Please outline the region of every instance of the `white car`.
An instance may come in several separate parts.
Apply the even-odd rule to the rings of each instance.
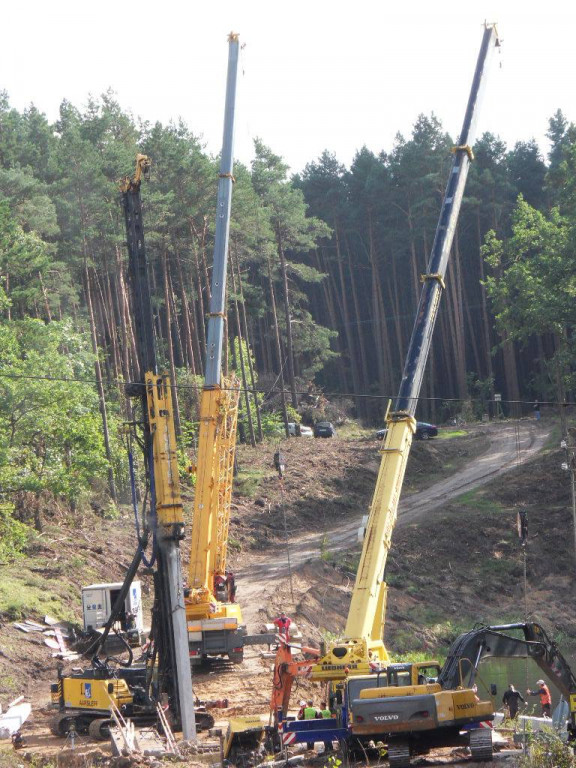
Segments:
[[[313,430],[309,427],[300,424],[300,435],[304,437],[313,437]],[[292,436],[297,436],[296,427],[296,423],[292,422],[288,423],[289,434]]]

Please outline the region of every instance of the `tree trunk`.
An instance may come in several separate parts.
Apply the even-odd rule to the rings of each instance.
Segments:
[[[334,233],[336,248],[336,255],[340,285],[341,297],[341,302],[343,314],[344,329],[349,358],[353,392],[357,396],[355,399],[357,412],[360,417],[365,416],[365,404],[362,398],[359,396],[361,392],[361,387],[358,362],[352,328],[352,323],[349,309],[348,298],[348,287],[345,280],[343,265],[343,257],[341,252],[339,230],[337,220],[334,223]]]
[[[356,333],[360,355],[361,369],[361,389],[365,390],[369,388],[369,382],[368,367],[365,343],[364,332],[360,322],[362,315],[358,298],[357,283],[355,275],[355,271],[352,267],[351,254],[349,244],[347,244],[347,261],[354,308],[354,315],[356,319]],[[364,412],[367,412],[366,404],[364,404]]]
[[[236,254],[236,267],[238,279],[238,285],[241,302],[242,314],[244,330],[244,338],[246,341],[248,352],[248,363],[251,385],[254,401],[257,423],[258,441],[263,442],[263,436],[260,407],[258,393],[256,387],[254,367],[252,362],[252,358],[250,352],[250,342],[244,296],[242,283],[242,279],[239,260]]]
[[[182,303],[182,311],[184,323],[186,348],[189,362],[192,373],[196,375],[197,369],[192,339],[194,330],[194,324],[190,313],[190,309],[187,295],[185,287],[184,278],[179,250],[175,250],[179,284],[180,286],[180,295]]]
[[[283,297],[286,327],[286,340],[287,352],[288,372],[291,395],[291,401],[292,407],[296,409],[298,404],[296,391],[294,367],[293,345],[292,336],[287,269],[287,265],[280,231],[277,229],[276,233],[277,249],[280,264],[283,287]]]
[[[176,374],[172,336],[172,326],[170,306],[170,295],[168,271],[168,263],[166,250],[164,248],[163,255],[163,273],[164,293],[166,328],[166,344],[167,344],[172,390],[172,402],[174,414],[174,422],[175,432],[177,437],[181,436],[181,428],[179,403]]]
[[[283,372],[284,364],[281,346],[274,287],[271,268],[269,258],[267,262],[271,305],[275,332],[275,336],[277,356],[279,363],[279,375],[281,391],[281,405],[286,437],[289,438],[290,434],[288,424],[288,417],[286,405],[284,378]]]
[[[106,457],[108,462],[108,482],[110,494],[113,501],[117,504],[117,497],[113,469],[112,457],[106,407],[106,402],[99,359],[99,353],[92,300],[91,285],[89,273],[86,256],[84,259],[84,275],[86,299],[90,326],[91,336],[92,348],[95,359],[94,364],[95,373],[103,431]]]
[[[237,297],[234,302],[236,325],[238,344],[238,354],[241,372],[241,376],[248,426],[251,447],[255,447],[256,444],[253,421],[251,412],[249,392],[247,383],[246,370],[244,359],[243,340],[241,327],[239,307]],[[231,259],[231,274],[234,293],[238,296],[236,282],[233,265]],[[248,356],[250,356],[250,350],[247,349]]]

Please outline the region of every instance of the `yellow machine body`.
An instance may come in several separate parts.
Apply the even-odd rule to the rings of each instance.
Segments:
[[[361,557],[358,569],[343,640],[332,644],[325,655],[313,666],[311,679],[334,681],[344,679],[351,675],[370,674],[377,665],[385,665],[391,661],[383,642],[387,586],[383,577],[393,530],[396,522],[398,505],[411,444],[416,428],[415,419],[407,414],[394,414],[387,419],[388,427],[376,486],[370,509]]]
[[[235,749],[242,751],[256,748],[265,736],[266,731],[259,715],[249,715],[230,718],[224,741],[223,751],[225,759],[231,758]]]
[[[177,447],[172,406],[171,385],[169,377],[148,372],[145,376],[147,405],[149,424],[152,437],[154,479],[156,498],[156,513],[161,537],[181,539],[184,534],[184,520],[180,489]]]
[[[228,575],[226,565],[234,464],[239,393],[239,382],[235,378],[223,380],[222,387],[205,388],[202,393],[200,407],[200,419],[194,507],[190,536],[191,542],[188,586],[189,594],[186,600],[186,611],[189,634],[224,629],[236,630],[242,623],[241,606],[230,600],[221,601],[216,593],[215,585],[218,579],[225,581]],[[211,626],[210,622],[215,620],[219,622]]]
[[[125,679],[85,679],[73,677],[64,677],[58,681],[58,692],[52,692],[52,703],[60,705],[67,709],[72,709],[108,712],[112,701],[118,709],[133,703],[133,698]]]

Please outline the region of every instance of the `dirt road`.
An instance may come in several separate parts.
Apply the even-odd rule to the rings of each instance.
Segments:
[[[399,509],[398,526],[414,523],[424,515],[428,515],[447,501],[490,481],[534,457],[543,447],[549,435],[549,429],[540,423],[528,421],[488,425],[489,446],[485,452],[463,467],[454,475],[435,483],[425,490],[402,498]],[[322,552],[331,552],[349,548],[355,544],[362,517],[368,510],[359,510],[358,517],[332,531],[320,534],[314,533],[293,538],[290,548],[278,547],[262,556],[258,555],[251,557],[250,565],[240,570],[237,575],[246,620],[250,628],[251,621],[258,621],[258,610],[270,595],[278,581],[287,577],[290,569],[294,571],[309,561],[319,559]]]

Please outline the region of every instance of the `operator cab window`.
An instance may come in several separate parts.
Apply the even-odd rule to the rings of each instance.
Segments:
[[[411,685],[411,674],[410,670],[394,670],[391,675],[391,680],[389,681],[389,685],[398,686],[407,686]]]

